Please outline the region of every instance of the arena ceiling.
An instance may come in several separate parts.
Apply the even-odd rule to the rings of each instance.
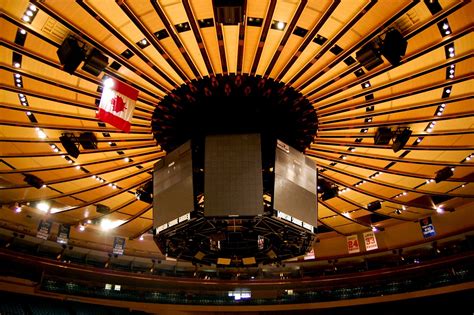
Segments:
[[[339,186],[339,196],[319,203],[319,226],[328,235],[353,234],[417,219],[471,203],[474,196],[473,171],[474,152],[473,59],[474,38],[473,33],[474,4],[469,1],[440,0],[441,9],[431,12],[424,1],[247,0],[244,9],[244,24],[224,25],[216,22],[216,13],[210,0],[93,1],[81,0],[31,2],[20,0],[1,0],[0,121],[0,198],[3,205],[23,209],[12,219],[23,224],[30,215],[47,216],[54,221],[78,226],[106,218],[116,234],[135,239],[152,229],[152,205],[136,199],[136,191],[151,178],[152,165],[166,154],[155,141],[151,127],[152,113],[159,102],[172,90],[195,79],[222,74],[248,74],[272,78],[289,85],[303,94],[315,108],[318,119],[317,135],[305,152],[317,165],[320,177]],[[135,86],[140,91],[130,133],[125,133],[95,119],[104,74]],[[56,52],[64,39],[73,34],[108,57],[108,66],[98,77],[79,69],[71,76],[62,69]],[[357,61],[356,54],[363,46],[381,36],[390,27],[396,27],[408,41],[407,51],[398,66],[386,61],[369,71]],[[65,132],[79,133],[94,132],[99,141],[97,149],[82,150],[78,158],[69,157],[58,138]],[[403,150],[394,153],[390,145],[374,145],[374,137],[379,127],[409,127],[412,133]],[[23,181],[27,173],[43,179],[45,186],[37,189]],[[434,181],[437,171],[452,167],[454,175],[438,183]],[[96,211],[97,203],[110,207],[112,213],[104,215]],[[382,201],[380,210],[369,211],[366,205],[377,200]],[[49,214],[45,214],[37,205],[41,200],[49,203]],[[100,228],[90,223],[85,228],[92,233]]]

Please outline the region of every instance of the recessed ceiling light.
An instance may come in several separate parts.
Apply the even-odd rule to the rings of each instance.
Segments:
[[[36,207],[37,209],[44,212],[48,212],[49,208],[50,210],[50,205],[48,203],[44,202],[41,202],[36,205]]]

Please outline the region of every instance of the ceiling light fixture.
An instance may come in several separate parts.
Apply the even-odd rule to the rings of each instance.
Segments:
[[[50,205],[46,202],[39,202],[36,206],[37,209],[43,212],[48,212],[50,209]]]

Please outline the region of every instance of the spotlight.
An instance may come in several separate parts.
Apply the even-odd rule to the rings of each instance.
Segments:
[[[401,127],[396,130],[394,134],[395,138],[392,145],[393,152],[397,152],[403,148],[409,139],[412,133],[412,132],[409,128],[405,127]]]
[[[111,208],[105,205],[100,204],[96,204],[96,210],[97,212],[102,214],[106,214],[110,213]]]
[[[97,76],[105,69],[108,64],[108,58],[99,51],[97,49],[93,48],[89,54],[87,56],[81,69],[93,75]]]
[[[64,133],[59,138],[61,143],[68,154],[75,158],[77,158],[78,157],[80,153],[78,143],[79,142],[75,135],[72,133]]]
[[[78,140],[81,145],[83,148],[84,149],[97,149],[97,139],[94,133],[92,132],[84,132],[79,135],[79,139]]]
[[[38,177],[30,174],[26,174],[24,178],[24,181],[33,187],[37,188],[38,189],[42,188],[44,184],[43,180],[42,180]]]
[[[153,199],[152,194],[148,193],[142,189],[138,189],[136,193],[136,197],[137,199],[151,204],[153,201]]]
[[[445,180],[449,178],[453,175],[453,172],[451,167],[445,167],[437,172],[435,178],[435,182],[438,183]]]
[[[338,196],[338,189],[337,187],[333,187],[328,190],[324,191],[321,196],[322,201],[325,201],[333,198],[337,196]]]
[[[379,209],[381,209],[381,205],[380,201],[377,200],[377,201],[372,202],[367,205],[367,209],[370,211],[375,211]]]
[[[369,42],[358,51],[356,53],[356,58],[361,65],[363,66],[369,71],[382,64],[383,62],[380,51],[376,46],[374,42]]]

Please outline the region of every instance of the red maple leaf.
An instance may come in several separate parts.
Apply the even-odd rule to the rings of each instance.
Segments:
[[[111,101],[113,111],[118,113],[124,111],[126,108],[125,103],[122,97],[118,95],[116,95]]]

